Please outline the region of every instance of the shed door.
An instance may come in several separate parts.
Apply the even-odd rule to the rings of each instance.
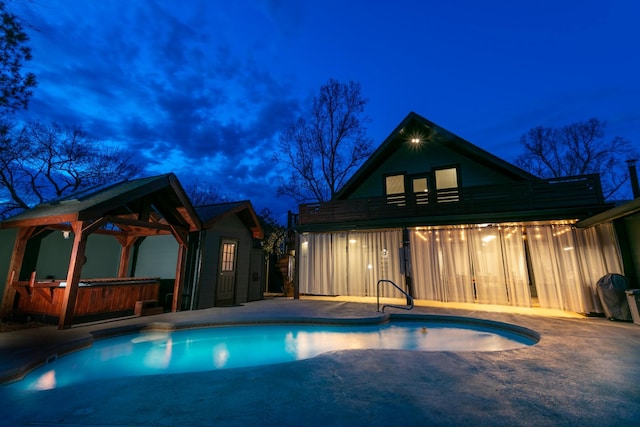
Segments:
[[[224,240],[221,242],[219,272],[219,276],[217,294],[217,304],[232,304],[234,299],[236,268],[237,248],[238,242],[231,240]]]

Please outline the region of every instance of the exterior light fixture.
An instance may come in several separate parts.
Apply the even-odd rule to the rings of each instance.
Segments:
[[[415,144],[419,144],[421,142],[420,138],[414,137],[410,139],[411,143]]]
[[[64,239],[69,239],[70,235],[70,231],[65,231],[67,230],[63,231],[62,230],[62,235]]]

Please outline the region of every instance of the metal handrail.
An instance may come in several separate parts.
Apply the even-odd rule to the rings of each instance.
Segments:
[[[412,310],[414,307],[414,298],[396,284],[392,280],[382,279],[377,281],[377,286],[376,296],[377,298],[377,312],[384,312],[385,307],[391,307],[406,310]],[[391,304],[386,304],[382,306],[382,310],[380,310],[380,284],[384,282],[389,283],[401,292],[407,299],[407,306],[403,306]]]

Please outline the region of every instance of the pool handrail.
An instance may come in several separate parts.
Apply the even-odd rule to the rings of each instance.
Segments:
[[[412,310],[414,307],[414,298],[392,281],[387,279],[380,279],[377,283],[376,288],[377,308],[377,312],[382,312],[383,314],[386,307],[391,307],[406,310]],[[402,293],[406,297],[407,301],[407,306],[404,306],[392,304],[386,304],[382,306],[382,310],[380,310],[380,284],[384,282],[389,283]]]

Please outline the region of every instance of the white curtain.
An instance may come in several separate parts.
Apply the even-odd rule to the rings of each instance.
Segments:
[[[588,312],[596,312],[601,313],[604,311],[598,298],[596,285],[598,280],[607,273],[614,273],[623,274],[623,268],[617,240],[613,226],[610,222],[586,229],[575,229],[574,231],[577,243],[577,254],[584,287],[588,296],[587,306]]]
[[[500,304],[507,305],[509,303],[504,275],[501,241],[500,232],[497,228],[491,227],[485,227],[481,228],[474,228],[469,230],[470,250],[474,275],[476,294],[479,303],[488,304]]]
[[[415,229],[410,232],[416,298],[448,302],[475,302],[477,297],[478,303],[527,306],[531,305],[522,232],[520,227],[507,227],[455,227],[435,229]]]
[[[320,233],[316,234],[305,234],[301,236],[300,260],[299,267],[300,293],[322,295],[332,295],[333,279],[333,260],[331,239],[332,241],[332,235],[328,233]],[[324,268],[317,268],[320,266],[324,266]]]
[[[531,307],[530,277],[534,280],[539,306],[585,313],[602,311],[596,296],[595,284],[599,278],[608,273],[622,273],[621,259],[612,224],[605,224],[584,230],[568,225],[510,225],[422,228],[410,229],[410,257],[415,298],[419,299],[449,302],[473,302]],[[405,280],[400,268],[401,258],[398,251],[402,248],[402,230],[388,230],[328,233],[308,233],[301,236],[300,263],[300,293],[323,295],[376,296],[376,282],[381,279],[391,280],[404,289]],[[402,296],[393,287],[385,285],[381,287],[381,296]],[[523,229],[525,232],[530,264],[528,269]]]
[[[532,271],[539,300],[540,306],[544,308],[553,308],[583,313],[598,312],[602,311],[595,293],[595,285],[598,279],[608,273],[622,273],[617,241],[611,224],[607,223],[591,229],[577,229],[570,225],[543,225],[526,227],[527,241],[530,252]]]
[[[510,304],[514,306],[531,307],[531,294],[529,286],[529,278],[527,266],[525,247],[523,230],[521,226],[511,226],[505,228],[501,233],[501,238],[503,254],[503,258],[504,276],[507,288]]]
[[[524,246],[521,231],[519,227],[488,226],[469,229],[470,250],[474,275],[477,299],[479,303],[509,305],[530,306],[530,298]]]
[[[448,302],[474,302],[471,268],[467,242],[467,232],[463,229],[412,229],[410,234],[411,260],[415,290],[415,298],[420,299]]]
[[[343,232],[331,233],[308,233],[301,236],[300,273],[300,293],[321,295],[376,296],[376,282],[381,279],[391,280],[403,289],[405,280],[401,272],[398,251],[402,246],[402,230],[381,230],[377,231]],[[402,295],[390,286],[381,286],[381,296],[393,296],[398,297]]]

